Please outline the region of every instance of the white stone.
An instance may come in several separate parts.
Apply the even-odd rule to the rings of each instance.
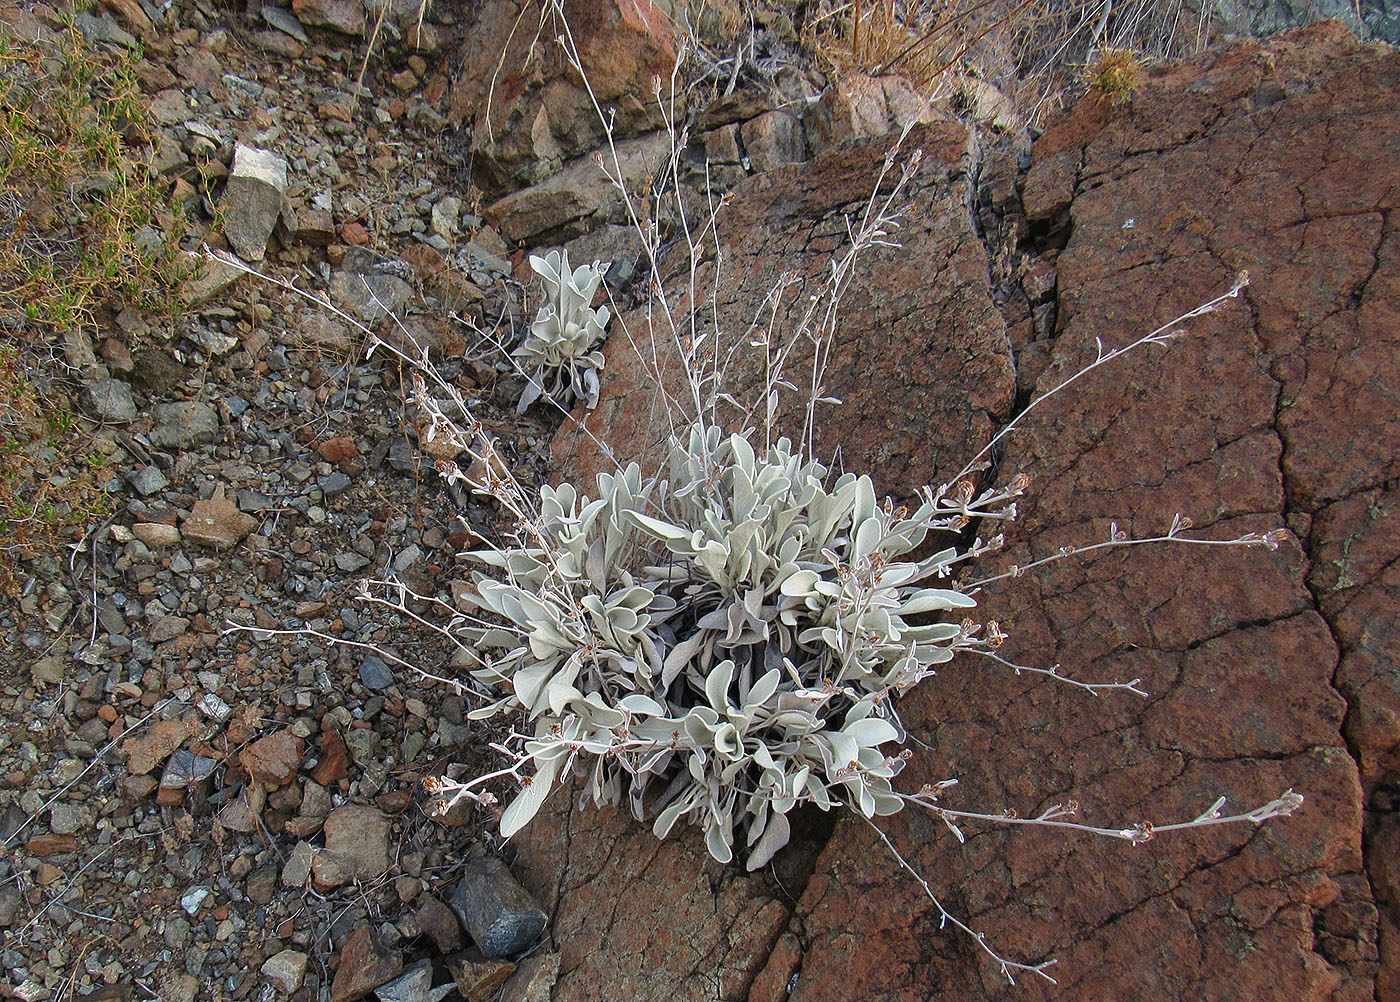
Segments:
[[[308,961],[307,954],[287,949],[269,958],[261,967],[261,973],[274,988],[286,995],[291,995],[301,987]]]
[[[180,902],[181,906],[189,915],[194,916],[203,902],[211,893],[211,889],[207,887],[194,887],[181,897]]]

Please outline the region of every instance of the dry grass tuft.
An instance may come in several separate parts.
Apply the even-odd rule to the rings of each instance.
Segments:
[[[1132,49],[1104,49],[1088,71],[1090,91],[1100,95],[1115,105],[1127,103],[1142,83],[1143,64]]]
[[[1138,62],[1187,56],[1199,50],[1209,39],[1210,24],[1194,15],[1183,0],[1129,0],[1111,5],[1107,0],[848,0],[824,4],[806,24],[806,43],[835,73],[896,74],[911,80],[924,94],[935,97],[952,90],[959,76],[991,81],[1011,98],[1019,113],[1033,125],[1098,79],[1090,68],[1111,57],[1112,67],[1126,69],[1125,54]],[[1116,87],[1134,82],[1124,77]]]

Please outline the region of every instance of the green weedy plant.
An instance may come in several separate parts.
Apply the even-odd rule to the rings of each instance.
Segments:
[[[597,262],[571,270],[567,252],[555,250],[542,257],[532,254],[529,265],[542,279],[546,298],[521,345],[513,353],[514,360],[529,380],[516,409],[521,413],[545,393],[567,410],[574,400],[582,399],[589,408],[596,406],[599,390],[599,373],[605,361],[597,348],[603,338],[611,315],[607,306],[595,310],[591,305],[603,279],[603,270]]]

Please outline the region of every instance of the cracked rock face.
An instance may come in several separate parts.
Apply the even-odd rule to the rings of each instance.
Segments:
[[[923,161],[901,199],[914,207],[901,218],[900,247],[874,247],[858,258],[828,366],[824,392],[843,401],[842,406],[823,405],[818,414],[817,455],[859,454],[884,490],[903,496],[961,458],[964,442],[986,440],[1011,406],[1015,377],[1004,323],[989,297],[986,255],[967,214],[970,135],[961,124],[946,122],[916,128],[905,141],[904,150],[923,149]],[[705,313],[716,308],[731,339],[722,343],[720,357],[731,357],[724,387],[745,407],[761,400],[765,377],[764,351],[751,345],[765,327],[774,330],[772,354],[779,353],[782,333],[798,329],[810,299],[846,247],[846,215],[863,212],[891,139],[873,143],[836,150],[808,166],[788,166],[756,177],[736,189],[736,201],[719,216],[719,233],[725,256],[717,282],[712,261],[702,262],[697,281]],[[667,436],[667,415],[655,388],[658,370],[673,397],[687,395],[677,356],[661,343],[667,336],[658,317],[656,356],[642,364],[624,336],[609,339],[600,406],[578,416],[622,457],[656,456]],[[610,466],[594,440],[567,424],[554,441],[553,459],[586,480]],[[800,435],[804,396],[802,389],[780,398],[776,434]],[[800,388],[810,381],[811,349],[800,345],[791,355],[784,374]],[[671,288],[683,288],[684,254],[676,253],[661,266]],[[641,311],[623,319],[639,344],[650,344],[646,317]],[[791,272],[775,321],[764,302],[786,272]],[[816,315],[808,325],[814,331],[823,320]],[[683,296],[676,312],[687,310]]]
[[[627,816],[558,807],[526,831],[517,872],[548,907],[562,966],[554,997],[943,1000],[978,998],[1372,999],[1400,989],[1394,806],[1400,781],[1400,684],[1391,629],[1400,600],[1394,520],[1400,448],[1395,302],[1400,119],[1394,109],[1400,57],[1326,24],[1265,43],[1247,42],[1154,77],[1125,109],[1085,101],[1038,142],[1029,172],[993,199],[1035,284],[1008,296],[1004,322],[991,304],[988,259],[959,206],[969,203],[957,154],[933,155],[941,125],[917,140],[944,172],[906,219],[905,245],[851,291],[830,393],[847,398],[819,450],[841,443],[846,467],[870,470],[895,495],[958,465],[1006,414],[1015,382],[1040,395],[1093,358],[1095,337],[1115,348],[1224,291],[1242,267],[1253,277],[1242,301],[1199,321],[1172,347],[1127,356],[1031,415],[1000,461],[998,477],[1029,472],[1034,483],[998,568],[1106,537],[1111,520],[1133,535],[1160,534],[1178,511],[1195,519],[1198,537],[1226,538],[1283,525],[1293,534],[1277,551],[1144,546],[1068,561],[987,589],[980,614],[1006,626],[1009,658],[1102,682],[1140,678],[1150,697],[1089,694],[989,664],[954,663],[901,704],[905,723],[923,742],[900,785],[959,777],[949,806],[1029,815],[1074,798],[1091,824],[1190,820],[1223,795],[1245,810],[1294,787],[1308,799],[1297,815],[1266,824],[1161,835],[1145,848],[1052,831],[972,828],[962,846],[931,816],[888,818],[888,835],[944,902],[1012,959],[1056,959],[1059,988],[1027,978],[1013,989],[968,937],[939,927],[938,911],[862,820],[841,817],[831,831],[798,824],[808,841],[779,871],[747,877],[711,864],[691,832],[661,844]],[[855,148],[747,183],[731,210],[734,277],[721,309],[752,318],[767,275],[792,266],[796,246],[819,251],[835,217],[870,177]],[[633,457],[653,446],[640,366],[630,369],[615,344],[596,421]],[[600,462],[566,432],[555,445],[584,471]],[[1006,246],[993,246],[991,273],[1006,275]],[[839,188],[840,168],[865,170]]]

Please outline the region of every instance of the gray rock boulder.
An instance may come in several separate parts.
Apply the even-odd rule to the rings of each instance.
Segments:
[[[466,927],[481,953],[487,957],[498,957],[518,954],[529,948],[544,929],[547,917],[527,891],[518,884],[504,863],[496,857],[489,856],[468,862],[464,875],[446,901]]]
[[[96,416],[101,420],[122,423],[136,419],[138,412],[129,384],[117,379],[108,378],[92,382],[85,390],[86,401]]]
[[[156,425],[147,435],[150,444],[163,449],[183,449],[206,443],[212,440],[218,432],[219,424],[217,414],[212,407],[205,403],[184,401],[156,404],[150,409]]]
[[[261,260],[265,255],[267,243],[277,222],[287,187],[287,162],[275,153],[240,144],[235,148],[234,161],[225,192],[226,235],[231,246],[242,258],[253,261]]]

